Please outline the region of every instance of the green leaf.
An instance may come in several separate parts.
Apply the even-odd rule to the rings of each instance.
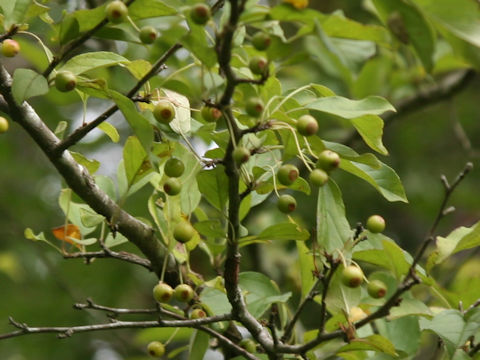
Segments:
[[[338,13],[334,13],[322,22],[323,29],[328,36],[338,38],[343,38],[359,40],[367,40],[372,41],[382,46],[389,47],[389,39],[390,37],[386,29],[377,25],[363,24],[347,18]]]
[[[107,67],[122,64],[128,64],[129,60],[122,56],[112,52],[99,51],[101,52],[93,52],[81,54],[74,57],[66,62],[58,71],[69,71],[77,75],[84,73],[88,71],[104,67]]]
[[[447,237],[442,237],[438,236],[436,240],[437,250],[437,255],[434,262],[435,265],[441,263],[450,256],[460,251],[473,248],[480,245],[480,221],[469,227],[460,227],[451,232]]]
[[[16,102],[20,105],[23,101],[32,97],[42,95],[48,93],[49,88],[47,80],[41,75],[32,70],[28,69],[16,69],[14,73],[12,87],[12,94]]]
[[[418,322],[418,318],[413,316],[409,316],[396,319],[376,322],[379,329],[380,334],[388,338],[393,344],[398,352],[404,352],[410,355],[416,354],[420,345],[421,334]]]
[[[210,336],[202,331],[195,330],[191,338],[189,349],[189,355],[188,360],[202,360],[206,352],[209,347]]]
[[[344,346],[337,350],[337,353],[352,351],[368,351],[368,350],[386,353],[392,356],[398,356],[393,345],[388,339],[380,335],[375,334],[364,338],[357,338],[353,339],[350,343]]]
[[[420,319],[420,326],[422,330],[431,330],[439,336],[445,341],[447,350],[450,355],[453,355],[456,349],[465,344],[469,337],[475,334],[480,328],[480,317],[478,316],[480,313],[477,308],[476,314],[465,320],[461,312],[453,309],[443,311],[438,314],[431,320],[423,318]]]
[[[452,2],[448,0],[412,0],[433,23],[447,29],[458,37],[480,48],[480,13],[477,2],[470,0],[455,0],[455,6],[452,6]]]
[[[400,17],[398,21],[402,22],[398,26],[402,26],[402,30],[405,31],[408,36],[408,41],[412,44],[426,69],[430,71],[433,66],[432,56],[435,49],[435,35],[431,25],[427,21],[422,13],[418,9],[417,7],[411,5],[406,2],[393,0],[374,0],[374,3],[381,16],[384,23],[388,25],[388,18],[393,14]]]
[[[105,9],[106,5],[102,5],[92,9],[86,10],[79,10],[72,13],[72,14],[77,20],[79,27],[79,32],[82,33],[92,29],[97,25],[103,20],[105,19]]]
[[[383,131],[384,123],[382,119],[378,116],[374,115],[365,115],[357,118],[351,119],[351,122],[368,146],[372,149],[383,155],[388,155],[388,151],[384,146],[382,142]]]
[[[200,192],[204,195],[207,201],[217,209],[223,212],[227,202],[228,198],[228,179],[225,173],[224,167],[220,165],[211,170],[204,170],[200,171],[197,175],[197,181]]]
[[[315,270],[315,265],[313,259],[313,255],[311,251],[303,241],[296,241],[297,250],[298,256],[298,261],[300,269],[301,279],[301,292],[302,300],[308,294],[312,287],[315,282],[315,279],[313,275],[313,271]]]
[[[125,169],[128,185],[131,186],[135,178],[140,171],[145,160],[147,156],[147,154],[137,137],[131,135],[127,140],[124,147],[123,152],[123,157]]]
[[[361,100],[353,100],[338,96],[333,96],[329,97],[320,98],[313,102],[305,106],[309,109],[316,110],[335,115],[348,119],[354,119],[366,115],[380,115],[389,111],[395,111],[394,107],[389,102],[383,98],[378,96],[370,96]]]
[[[93,175],[99,168],[100,166],[100,162],[96,160],[92,160],[87,158],[83,154],[71,151],[70,152],[70,153],[77,163],[85,167],[89,173]]]
[[[187,17],[187,21],[190,29],[190,32],[185,35],[182,40],[182,45],[192,53],[199,60],[208,68],[212,68],[216,63],[216,55],[214,50],[212,46],[208,43],[206,34],[204,26],[197,25],[191,21],[189,17]]]
[[[93,226],[85,226],[81,220],[83,210],[94,214],[94,210],[87,205],[82,203],[77,203],[71,200],[72,198],[72,190],[68,188],[61,190],[58,201],[63,213],[67,216],[69,221],[79,227],[82,235],[85,236],[89,234],[97,228]]]
[[[403,186],[398,176],[392,168],[381,162],[379,162],[381,168],[373,168],[368,165],[342,158],[340,164],[340,168],[366,181],[376,189],[389,201],[397,201],[408,202]]]
[[[430,308],[421,301],[416,299],[403,298],[399,306],[395,306],[390,310],[390,314],[388,316],[388,321],[399,318],[412,315],[418,316],[422,316],[430,319],[433,315]]]
[[[117,92],[113,91],[109,91],[109,95],[115,102],[123,114],[136,135],[137,136],[146,152],[149,153],[153,140],[153,130],[152,126],[146,118],[138,112],[136,107],[134,103],[129,99],[123,95]]]
[[[7,29],[14,24],[20,24],[24,22],[25,16],[32,0],[0,0],[0,6],[3,10],[3,14],[4,28]]]
[[[98,126],[96,127],[101,130],[115,143],[119,142],[120,136],[116,128],[108,122],[104,121]]]
[[[158,0],[135,0],[129,7],[129,16],[135,19],[142,19],[147,18],[158,17],[177,14],[177,10],[174,8],[168,5],[163,1]]]
[[[105,219],[103,216],[91,211],[87,209],[81,208],[80,211],[80,216],[82,224],[87,227],[94,227],[102,223]]]
[[[239,242],[241,244],[245,244],[257,241],[272,241],[293,240],[297,240],[304,241],[310,238],[310,235],[308,231],[299,227],[299,225],[292,223],[278,223],[267,228],[257,235],[245,237],[240,239]]]
[[[191,122],[190,103],[187,97],[183,95],[173,91],[166,89],[162,89],[168,99],[174,105],[175,109],[175,116],[173,120],[169,123],[170,126],[176,133],[186,135],[190,132],[191,128]]]
[[[346,241],[353,235],[349,224],[345,216],[345,208],[340,190],[334,181],[330,179],[327,184],[319,188],[319,193],[317,203],[317,212],[316,216],[317,232],[317,241],[319,245],[329,253],[333,253],[334,249],[341,249]]]
[[[74,15],[70,14],[63,18],[60,24],[59,37],[59,41],[60,45],[63,45],[74,39],[79,35],[79,31],[80,27],[77,19]]]
[[[243,293],[245,293],[245,299],[248,309],[254,317],[259,318],[264,312],[270,308],[271,304],[279,302],[286,302],[290,297],[292,293],[280,294],[278,288],[270,278],[263,274],[255,272],[244,272],[239,274],[239,285]]]

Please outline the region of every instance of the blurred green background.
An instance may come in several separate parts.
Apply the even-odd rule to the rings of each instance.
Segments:
[[[50,237],[52,228],[63,224],[64,218],[58,206],[58,196],[62,181],[46,158],[22,129],[12,121],[10,131],[0,137],[0,310],[0,334],[14,330],[8,323],[9,315],[32,326],[77,325],[107,321],[103,313],[73,310],[72,305],[89,297],[101,304],[120,307],[152,307],[151,289],[157,279],[143,269],[113,260],[97,260],[87,266],[80,260],[64,260],[60,254],[45,244],[26,240],[23,235],[25,228],[30,227],[36,232],[44,231]],[[388,222],[386,233],[411,252],[416,249],[432,224],[443,195],[443,190],[439,178],[442,173],[452,180],[468,161],[472,161],[476,167],[453,195],[450,203],[458,209],[441,223],[438,233],[445,235],[459,225],[471,226],[480,216],[480,162],[480,122],[478,108],[479,78],[475,78],[465,89],[451,99],[428,107],[422,107],[408,116],[399,116],[385,131],[384,142],[391,155],[380,159],[396,170],[404,184],[409,203],[388,203],[369,185],[341,171],[333,175],[342,190],[349,220],[352,227],[374,213],[382,214]],[[138,331],[123,330],[119,331],[79,334],[59,341],[53,334],[31,335],[0,341],[0,360],[88,359],[107,360],[145,358],[144,343],[137,339]],[[272,246],[262,246],[262,257],[272,262],[256,261],[255,249],[245,252],[246,268],[259,266],[284,287],[296,291],[298,276],[290,265],[295,259],[295,252]],[[294,65],[278,75],[286,80],[284,90],[310,82],[322,83],[331,87],[341,96],[355,97],[356,92],[330,73],[325,73],[314,59]],[[69,95],[61,95],[53,89],[47,98],[31,102],[52,129],[62,120],[79,123],[81,119],[81,105]],[[452,290],[461,291],[479,282],[478,253],[460,254],[451,262],[443,266],[439,278]],[[121,157],[121,145],[105,145],[94,137],[76,149],[102,161],[102,173],[112,176]],[[346,15],[360,21],[370,21],[371,17],[362,7],[362,1],[319,1],[318,8],[327,12],[343,8]],[[278,213],[273,202],[267,203],[249,216],[250,227],[266,226]],[[298,215],[308,224],[314,225],[315,197],[298,199],[302,205]],[[144,190],[128,201],[127,208],[142,216],[147,214],[144,204],[148,192]],[[326,140],[337,140],[345,137],[351,129],[328,125],[324,127]],[[168,44],[160,40],[150,54],[143,47],[137,55],[155,59]],[[92,118],[107,105],[93,102],[87,118]],[[110,79],[125,87],[126,75],[120,72]],[[25,65],[21,57],[5,64],[10,69]],[[58,14],[63,7],[72,7],[74,2],[61,2],[54,5]],[[457,271],[464,272],[463,283],[454,282]],[[185,80],[193,82],[196,74],[185,72]],[[359,152],[368,151],[359,141],[354,147]],[[118,117],[112,121],[122,128],[122,119]],[[41,30],[41,24],[34,24],[32,31]],[[127,50],[132,54],[140,49],[133,47]],[[383,95],[398,100],[391,92]],[[180,60],[171,60],[173,68]],[[128,244],[121,249],[133,250]],[[368,89],[361,89],[360,93],[368,93]]]

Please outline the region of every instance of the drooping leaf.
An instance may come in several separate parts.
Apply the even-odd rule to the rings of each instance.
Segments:
[[[123,95],[117,92],[113,91],[109,91],[109,95],[115,102],[125,117],[130,126],[140,141],[143,147],[148,154],[153,141],[153,130],[152,126],[149,122],[144,116],[140,114],[136,108],[134,103],[129,99]]]
[[[316,219],[317,229],[317,241],[319,245],[329,253],[331,253],[336,249],[341,249],[346,241],[353,235],[349,224],[345,216],[345,208],[340,190],[333,180],[330,179],[328,183],[319,188]]]
[[[20,68],[15,70],[13,77],[12,90],[12,94],[15,100],[20,105],[23,101],[35,96],[43,95],[47,93],[49,89],[47,80],[43,76],[32,70],[28,69],[22,69]]]
[[[203,331],[195,330],[191,338],[189,346],[189,355],[188,360],[202,360],[209,346],[209,342],[210,336]]]
[[[204,170],[200,171],[197,175],[197,181],[200,192],[204,195],[207,201],[216,208],[221,211],[223,211],[226,205],[228,198],[228,179],[225,173],[223,166],[218,166],[211,170]]]
[[[381,162],[379,162],[380,166],[379,168],[373,168],[365,164],[354,161],[347,160],[342,157],[340,165],[340,168],[368,182],[389,201],[397,201],[408,202],[403,186],[398,176],[392,168]]]
[[[134,180],[141,171],[143,165],[146,158],[147,154],[137,137],[131,135],[127,140],[124,147],[123,152],[124,165],[128,183],[129,186],[133,184]]]
[[[116,128],[108,122],[105,121],[101,123],[97,128],[103,131],[112,141],[112,142],[116,143],[120,140],[120,136]]]
[[[100,162],[96,160],[92,159],[94,160],[89,159],[82,154],[77,152],[70,151],[70,153],[77,163],[85,167],[89,173],[93,175],[99,168],[100,166]]]
[[[351,119],[351,122],[355,128],[361,136],[367,145],[372,149],[383,155],[388,155],[388,151],[383,144],[382,140],[384,123],[382,119],[378,116],[374,115],[365,115],[357,118]]]
[[[177,13],[176,9],[168,5],[162,0],[135,0],[129,7],[129,15],[134,19],[141,19],[164,16],[173,15]]]

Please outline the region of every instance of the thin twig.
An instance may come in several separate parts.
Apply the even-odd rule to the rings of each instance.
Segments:
[[[148,270],[152,271],[151,263],[148,259],[142,258],[134,254],[122,251],[120,252],[116,252],[109,249],[107,250],[92,252],[85,252],[67,253],[62,255],[66,259],[76,259],[81,258],[85,259],[106,258],[112,258],[124,261],[142,266]]]
[[[114,315],[129,314],[152,314],[160,312],[157,308],[145,309],[138,309],[118,308],[114,308],[101,305],[94,303],[91,298],[87,298],[85,303],[77,303],[72,306],[76,309],[81,310],[89,309],[109,312]]]

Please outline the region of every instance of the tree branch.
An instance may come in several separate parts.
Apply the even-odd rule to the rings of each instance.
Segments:
[[[62,256],[66,259],[76,259],[81,258],[89,260],[97,258],[112,258],[124,261],[142,266],[152,272],[151,262],[136,255],[126,252],[115,252],[111,250],[102,250],[104,251],[88,252],[84,252],[68,253]]]
[[[21,105],[16,104],[11,93],[11,85],[12,79],[4,67],[0,65],[0,91],[9,108],[9,115],[22,126],[42,150],[65,180],[69,187],[95,211],[115,223],[119,231],[138,247],[143,254],[149,259],[154,272],[160,277],[163,261],[163,250],[154,234],[154,230],[125,211],[97,186],[94,180],[85,168],[79,165],[67,151],[58,156],[56,149],[60,141],[40,118],[32,107],[26,101]]]
[[[76,303],[73,307],[78,310],[82,310],[89,309],[109,312],[110,314],[115,316],[125,314],[152,314],[159,313],[158,308],[146,309],[137,309],[115,308],[109,307],[101,305],[94,303],[91,298],[87,298],[86,303]]]

